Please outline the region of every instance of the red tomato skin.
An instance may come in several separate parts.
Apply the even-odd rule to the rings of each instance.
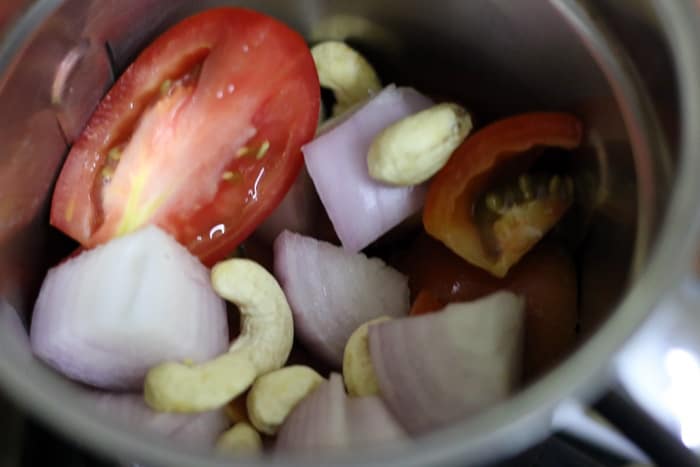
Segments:
[[[445,307],[447,302],[437,299],[429,289],[424,289],[417,294],[409,312],[409,316],[419,316],[432,313],[441,310]]]
[[[206,11],[178,23],[148,46],[119,79],[98,106],[79,139],[75,143],[59,176],[52,203],[51,224],[88,248],[152,222],[167,231],[209,266],[228,255],[279,203],[295,179],[303,163],[301,148],[315,133],[321,93],[313,60],[303,38],[276,19],[242,8],[221,8]],[[164,97],[158,98],[162,83],[179,78],[201,62],[201,72],[195,85],[177,88]],[[126,143],[115,171],[106,182],[103,176],[111,148]]]

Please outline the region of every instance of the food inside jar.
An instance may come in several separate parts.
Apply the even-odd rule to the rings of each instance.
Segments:
[[[578,285],[576,266],[570,253],[551,238],[539,244],[511,269],[505,278],[497,278],[468,263],[431,237],[421,233],[405,250],[395,255],[391,262],[402,272],[408,276],[412,303],[410,315],[418,316],[439,311],[448,304],[475,300],[500,290],[511,291],[525,298],[525,338],[523,350],[523,377],[526,382],[541,375],[563,359],[573,347],[576,340]]]
[[[470,417],[501,402],[560,362],[576,344],[577,280],[573,254],[559,241],[555,228],[578,201],[571,161],[583,137],[583,125],[574,114],[532,111],[476,126],[467,102],[437,100],[415,88],[382,82],[371,62],[347,44],[335,40],[309,46],[298,33],[271,17],[242,8],[217,8],[184,19],[145,48],[99,104],[62,168],[52,199],[51,224],[79,243],[81,249],[49,271],[36,304],[30,338],[36,355],[60,374],[99,390],[97,399],[129,404],[138,423],[175,439],[180,426],[207,426],[198,432],[210,446],[231,454],[364,447],[381,441],[402,443]],[[111,399],[121,389],[140,395]]]
[[[548,230],[557,223],[573,202],[574,190],[573,179],[567,175],[527,172],[502,184],[491,188],[479,197],[475,207],[470,208],[476,210],[475,219],[481,232],[481,237],[489,253],[495,257],[503,250],[514,249],[519,250],[528,249],[527,240],[529,231],[537,238],[542,236],[539,232]]]
[[[431,183],[423,212],[424,225],[427,232],[467,261],[499,277],[505,276],[510,268],[542,238],[560,220],[572,203],[575,190],[573,179],[566,175],[532,170],[544,159],[553,159],[555,164],[580,145],[583,133],[581,121],[569,114],[545,112],[520,114],[491,123],[466,139]]]
[[[57,180],[51,207],[51,224],[89,249],[152,223],[161,227],[209,266],[226,257],[244,239],[274,210],[298,175],[303,162],[300,147],[314,136],[320,103],[318,78],[309,49],[301,36],[273,18],[249,10],[222,8],[206,11],[177,23],[143,50],[104,97],[70,151]]]

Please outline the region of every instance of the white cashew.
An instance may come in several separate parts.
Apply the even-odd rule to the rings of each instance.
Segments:
[[[291,310],[283,291],[275,278],[263,267],[251,260],[233,259],[217,264],[211,272],[213,289],[223,298],[237,305],[241,314],[241,332],[230,348],[230,352],[247,353],[259,376],[280,368],[284,365],[291,351],[293,343],[293,322]]]
[[[176,363],[165,363],[150,370],[145,380],[145,400],[154,410],[172,412],[201,412],[220,408],[249,388],[257,377],[282,367],[287,360],[293,344],[293,324],[291,311],[284,294],[276,279],[260,265],[247,259],[234,258],[218,264],[211,271],[212,288],[222,297],[238,306],[241,314],[241,333],[231,346],[228,353],[204,364],[196,366]]]
[[[248,412],[251,422],[260,432],[272,435],[276,434],[282,424],[298,403],[317,388],[324,380],[317,372],[307,366],[290,366],[267,374],[257,379],[247,397]]]
[[[472,129],[472,121],[468,112],[457,104],[443,103],[405,118],[386,128],[373,141],[368,152],[367,162],[370,176],[379,181],[393,185],[404,186],[417,185],[429,179],[445,165],[456,148],[461,144]]]
[[[319,44],[310,49],[315,62],[321,86],[331,89],[334,93],[337,102],[332,113],[336,116],[344,112],[355,104],[364,100],[381,90],[381,83],[374,69],[364,57],[344,43],[336,41],[327,41]]]
[[[372,365],[368,340],[368,328],[372,324],[390,320],[390,317],[381,317],[363,324],[352,333],[346,344],[343,360],[343,375],[346,387],[350,396],[357,397],[371,396],[380,394],[377,379]]]
[[[201,365],[195,366],[177,363],[168,363],[162,364],[150,370],[146,377],[144,395],[146,403],[154,410],[165,412],[202,412],[217,409],[247,389],[255,379],[257,375],[255,368],[246,355],[239,353],[229,353]]]
[[[229,454],[252,454],[261,452],[263,447],[261,436],[252,426],[244,422],[242,422],[235,425],[220,436],[216,444],[217,451]]]

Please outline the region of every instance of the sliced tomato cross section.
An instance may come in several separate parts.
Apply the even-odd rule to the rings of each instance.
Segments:
[[[498,277],[504,277],[510,268],[542,238],[560,219],[571,205],[574,192],[573,180],[558,175],[543,177],[541,173],[532,175],[525,173],[545,148],[575,149],[580,145],[583,135],[583,124],[574,116],[566,113],[546,112],[533,112],[509,117],[495,122],[481,129],[465,140],[431,182],[423,214],[423,220],[426,231],[464,259]],[[504,197],[497,191],[486,195],[496,181],[498,173],[508,164],[515,164],[521,175],[518,180],[518,190],[521,199],[513,203],[507,189]]]
[[[241,8],[216,8],[183,20],[159,37],[139,55],[103,99],[70,152],[59,177],[52,202],[51,224],[89,248],[153,222],[168,232],[206,264],[212,264],[231,253],[279,203],[298,174],[303,161],[300,148],[314,136],[320,103],[320,89],[314,63],[304,39],[284,24],[268,16]]]

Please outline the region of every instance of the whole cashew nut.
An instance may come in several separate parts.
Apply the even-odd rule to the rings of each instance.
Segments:
[[[261,436],[252,426],[245,422],[240,422],[224,433],[219,438],[216,444],[217,451],[230,454],[239,454],[243,453],[252,454],[261,452],[263,447]]]
[[[334,41],[327,41],[319,44],[310,49],[315,62],[321,86],[331,89],[335,95],[337,101],[332,115],[336,116],[346,111],[355,104],[364,100],[373,94],[381,90],[381,83],[375,71],[368,61],[357,52],[342,42]]]
[[[472,129],[472,121],[468,112],[457,104],[443,103],[407,117],[384,129],[373,141],[368,152],[367,161],[370,176],[379,181],[393,185],[406,186],[421,184],[429,179],[445,165],[456,148],[461,144]]]
[[[377,395],[379,394],[379,387],[372,363],[370,353],[368,339],[368,329],[370,325],[389,320],[389,317],[381,317],[363,324],[352,333],[346,344],[343,359],[343,376],[349,396],[359,397]]]
[[[197,366],[177,363],[165,363],[150,370],[145,381],[145,400],[154,410],[170,412],[202,412],[220,408],[249,388],[257,377],[282,367],[287,360],[293,344],[293,323],[291,311],[284,294],[276,279],[260,265],[247,259],[234,258],[217,264],[212,270],[211,277],[213,288],[219,295],[237,305],[241,314],[241,333],[231,346],[228,353],[206,363]]]
[[[318,387],[325,380],[317,372],[307,366],[290,366],[267,374],[256,380],[247,397],[248,412],[251,422],[260,432],[271,435],[276,434],[282,424],[297,404]]]

